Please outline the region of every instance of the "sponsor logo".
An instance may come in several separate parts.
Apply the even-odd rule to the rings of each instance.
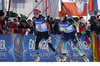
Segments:
[[[39,43],[39,49],[45,50],[47,48],[48,49],[48,44],[47,44],[47,41],[40,41],[40,43]],[[35,41],[31,39],[29,40],[29,48],[30,50],[35,50]],[[44,47],[44,46],[46,46]],[[45,48],[45,47],[47,47]]]
[[[77,39],[72,40],[75,42],[76,40]]]
[[[0,50],[3,50],[7,51],[5,44],[5,40],[0,40]]]
[[[17,38],[16,41],[16,46],[18,49],[22,49],[21,48],[20,38]]]

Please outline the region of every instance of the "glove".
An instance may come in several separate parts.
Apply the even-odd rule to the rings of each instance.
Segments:
[[[4,33],[5,34],[7,35],[7,32],[5,30]]]
[[[50,34],[54,34],[54,33],[53,29],[50,33]]]
[[[79,39],[81,37],[82,33],[80,32],[77,33],[77,38]]]
[[[35,30],[34,33],[36,36],[38,33],[38,31]]]
[[[61,33],[63,36],[64,32],[64,31],[62,31]]]
[[[50,25],[51,24],[54,22],[52,17],[48,16],[47,17],[46,23],[47,21]]]

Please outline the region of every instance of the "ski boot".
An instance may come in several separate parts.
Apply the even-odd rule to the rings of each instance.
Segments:
[[[33,61],[35,62],[40,62],[40,54],[36,54],[36,58],[37,56],[36,60]]]
[[[85,56],[87,55],[83,55],[82,58],[83,58],[85,62],[89,62],[89,59]]]
[[[58,55],[55,55],[57,62],[61,62],[61,60]]]
[[[67,60],[66,55],[62,55],[63,57],[62,62],[66,62],[66,58]]]

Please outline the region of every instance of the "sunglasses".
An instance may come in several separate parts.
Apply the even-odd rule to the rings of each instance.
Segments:
[[[38,15],[38,13],[35,14],[34,12],[34,15]]]

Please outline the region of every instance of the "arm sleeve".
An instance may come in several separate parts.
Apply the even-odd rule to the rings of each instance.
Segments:
[[[72,19],[68,19],[68,20],[72,26],[74,24],[74,20]]]

